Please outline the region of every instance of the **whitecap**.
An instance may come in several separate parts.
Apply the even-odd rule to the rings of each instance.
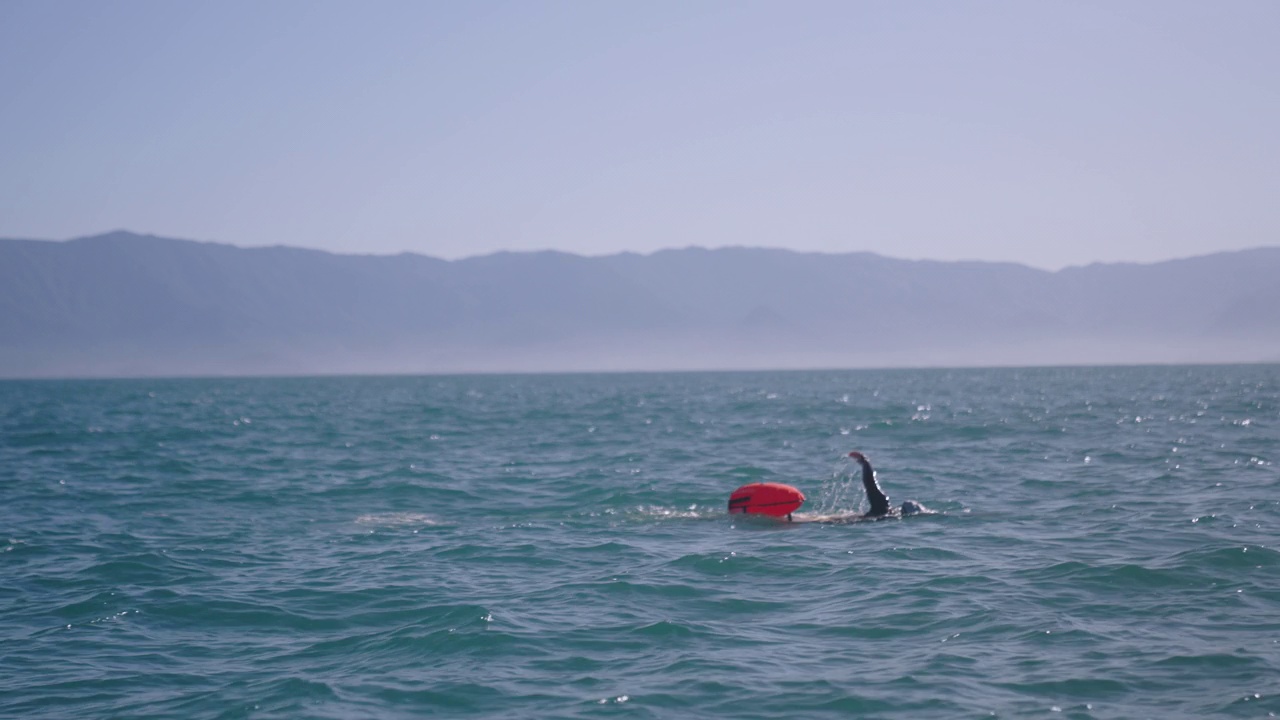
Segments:
[[[440,520],[430,515],[412,512],[391,512],[387,513],[377,513],[361,515],[354,521],[358,524],[394,527],[416,525],[436,526],[441,524]]]

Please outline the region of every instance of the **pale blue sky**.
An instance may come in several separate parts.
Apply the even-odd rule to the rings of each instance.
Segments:
[[[452,258],[500,250],[557,249],[591,255],[687,246],[753,245],[836,252],[867,250],[907,258],[1010,260],[1048,268],[1099,261],[1149,261],[1280,242],[1280,2],[1022,2],[315,2],[0,1],[0,236],[62,239],[120,228],[242,245],[283,244],[345,252],[393,253],[405,250]]]

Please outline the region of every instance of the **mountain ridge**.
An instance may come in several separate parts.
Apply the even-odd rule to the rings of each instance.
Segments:
[[[1112,363],[1119,362],[1257,362],[1280,358],[1280,247],[1263,247],[1150,263],[1090,264],[1051,271],[1009,262],[904,260],[867,252],[807,253],[771,248],[688,248],[588,257],[558,251],[502,252],[451,260],[414,253],[392,255],[344,254],[286,246],[246,247],[117,231],[65,241],[0,239],[0,377],[683,369]]]
[[[838,252],[743,245],[729,245],[712,248],[694,245],[676,248],[663,248],[648,252],[624,251],[602,255],[586,255],[555,249],[521,250],[504,250],[452,259],[441,258],[409,250],[392,253],[366,253],[340,252],[282,244],[255,246],[243,246],[223,241],[168,237],[122,229],[59,240],[36,238],[0,238],[0,242],[32,243],[58,245],[116,240],[143,240],[224,247],[247,251],[270,250],[286,250],[343,257],[372,258],[423,258],[442,263],[456,263],[497,256],[553,255],[591,260],[632,256],[640,258],[650,258],[657,255],[691,252],[716,253],[727,251],[744,251],[817,258],[850,257],[876,258],[899,263],[958,265],[998,266],[1023,268],[1038,273],[1055,274],[1072,271],[1105,267],[1146,267],[1197,260],[1203,258],[1259,253],[1264,254],[1280,254],[1280,245],[1268,245],[1169,258],[1150,262],[1135,261],[1093,262],[1081,265],[1070,265],[1054,270],[1037,267],[1016,261],[971,259],[943,260],[924,258],[901,258],[869,251],[850,251]]]

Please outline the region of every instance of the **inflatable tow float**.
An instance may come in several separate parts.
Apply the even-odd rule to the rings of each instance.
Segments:
[[[730,496],[728,504],[728,514],[758,514],[776,517],[788,517],[805,502],[805,496],[797,488],[779,483],[752,483],[737,488]]]

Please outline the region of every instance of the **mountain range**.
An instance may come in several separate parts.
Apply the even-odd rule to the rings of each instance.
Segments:
[[[1010,263],[911,261],[864,253],[827,254],[756,248],[684,249],[591,258],[557,252],[502,253],[451,261],[407,253],[394,256],[344,255],[286,247],[251,248],[119,232],[67,241],[0,240],[0,377],[639,370],[1280,361],[1280,248],[1271,247],[1148,264],[1098,264],[1050,272]]]

